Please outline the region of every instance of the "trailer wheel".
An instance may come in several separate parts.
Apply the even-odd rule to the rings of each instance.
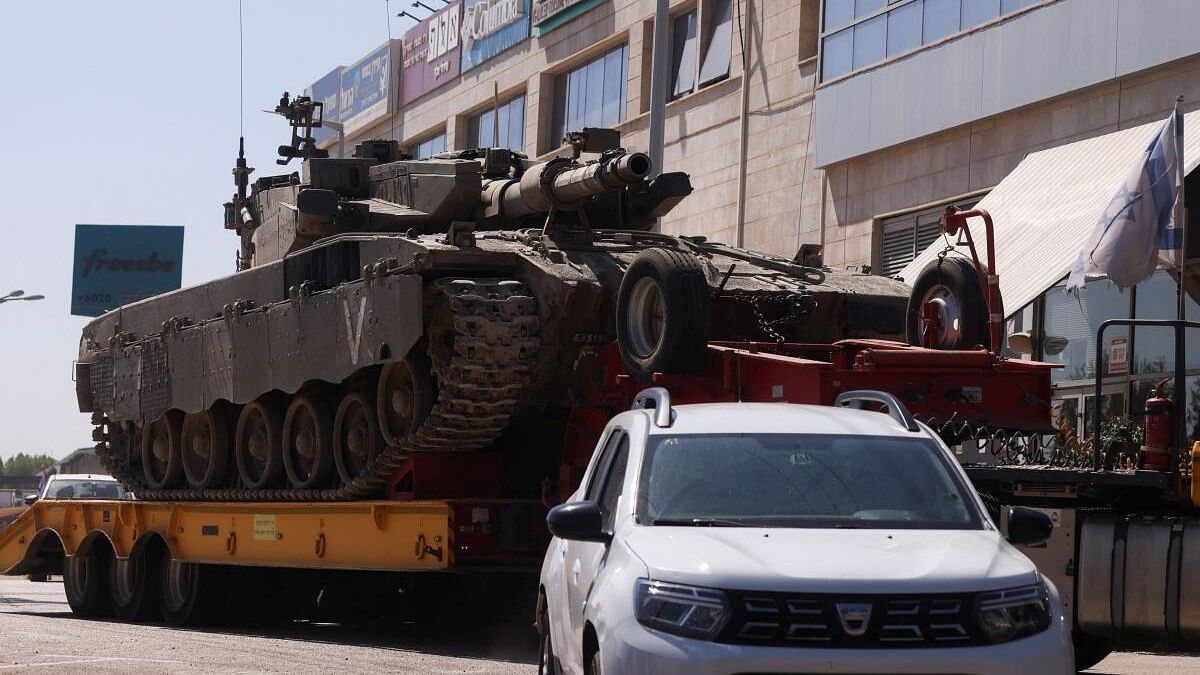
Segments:
[[[702,365],[709,337],[711,299],[707,278],[702,264],[695,256],[681,251],[658,248],[653,248],[639,253],[625,272],[618,294],[616,324],[618,341],[623,359],[632,373],[645,382],[652,373],[685,374],[694,372]]]
[[[277,487],[282,481],[284,470],[282,452],[282,416],[276,403],[271,398],[261,397],[242,408],[235,432],[235,457],[239,475],[246,488],[255,489]]]
[[[157,565],[147,550],[135,551],[126,559],[114,559],[110,567],[109,586],[109,595],[114,616],[124,621],[139,622],[152,620],[158,611],[158,594]]]
[[[174,626],[199,626],[213,623],[226,597],[224,584],[219,570],[216,566],[185,562],[174,559],[168,554],[162,555],[159,570],[159,608],[165,623]]]
[[[1076,670],[1081,671],[1091,668],[1105,659],[1114,649],[1114,642],[1109,639],[1088,635],[1075,630],[1072,637],[1074,649]]]
[[[435,397],[428,360],[414,348],[403,361],[385,364],[377,384],[376,401],[380,432],[388,446],[400,446],[417,430],[432,408]]]
[[[343,397],[338,407],[333,426],[333,451],[335,463],[339,477],[344,485],[350,485],[366,468],[382,446],[375,406],[367,394],[360,392],[350,392]]]
[[[989,335],[987,303],[976,271],[971,261],[961,257],[949,256],[929,264],[918,276],[912,287],[907,309],[907,339],[910,344],[937,349],[970,349],[977,345],[989,345]],[[930,344],[925,344],[923,308],[927,302],[936,305],[941,326]],[[997,309],[999,314],[1003,315],[1002,307]]]
[[[321,400],[307,395],[297,395],[290,403],[283,424],[283,465],[292,488],[305,489],[320,485],[330,476],[333,468],[332,441],[332,422],[327,408]]]
[[[228,427],[225,416],[214,410],[210,409],[197,413],[188,414],[184,417],[181,426],[181,444],[182,466],[188,484],[192,489],[200,490],[220,487],[224,481],[230,452]]]
[[[140,452],[144,476],[148,486],[154,489],[168,489],[176,487],[183,480],[183,462],[181,448],[181,414],[177,411],[169,411],[143,429]]]
[[[109,596],[109,567],[113,560],[106,546],[89,545],[78,550],[75,555],[67,557],[64,566],[64,588],[68,603],[74,613],[82,617],[108,617],[112,611]]]

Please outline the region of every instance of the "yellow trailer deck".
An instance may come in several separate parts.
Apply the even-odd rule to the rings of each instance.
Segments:
[[[63,574],[68,601],[76,614],[142,620],[160,617],[173,624],[210,623],[218,612],[228,616],[286,599],[290,604],[317,603],[328,595],[337,574],[450,571],[455,563],[453,503],[441,501],[377,501],[309,503],[238,503],[48,500],[36,502],[0,534],[0,574]],[[375,574],[372,579],[398,576]]]
[[[0,531],[0,574],[22,574],[33,570],[46,546],[60,549],[68,558],[97,536],[105,538],[116,559],[127,559],[147,537],[158,537],[174,559],[181,562],[230,565],[361,570],[422,571],[447,569],[453,564],[452,509],[448,502],[408,502],[384,501],[308,503],[243,503],[45,500],[35,503],[4,531]]]

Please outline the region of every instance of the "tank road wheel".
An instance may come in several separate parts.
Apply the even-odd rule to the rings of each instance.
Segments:
[[[182,422],[181,437],[183,468],[188,485],[194,489],[207,489],[220,487],[224,481],[229,452],[229,439],[228,428],[225,416],[210,409],[202,412],[189,414],[184,417]]]
[[[109,595],[113,612],[116,617],[124,621],[142,622],[153,619],[158,609],[158,597],[157,562],[144,549],[140,552],[136,550],[126,559],[114,559],[110,567],[109,586]]]
[[[434,393],[428,360],[414,349],[404,360],[385,365],[379,379],[376,395],[376,403],[380,432],[388,446],[400,446],[414,433],[427,416],[433,405]]]
[[[83,617],[108,617],[112,611],[109,598],[109,569],[112,559],[106,546],[91,545],[67,557],[63,567],[64,587],[69,606],[76,615]]]
[[[622,357],[633,374],[645,381],[654,372],[681,374],[693,372],[702,364],[707,347],[710,319],[710,291],[702,263],[694,256],[682,251],[654,248],[639,253],[625,272],[618,294],[616,323],[618,340]]]
[[[161,417],[145,427],[141,437],[141,457],[144,476],[148,487],[155,489],[169,489],[178,485],[183,477],[183,463],[181,443],[181,414],[176,411],[169,411]]]
[[[162,556],[159,568],[159,608],[165,623],[174,626],[204,625],[213,622],[221,606],[228,597],[222,592],[225,588],[219,569],[213,566],[179,561],[172,558],[168,552]]]
[[[282,430],[283,420],[277,405],[269,399],[261,398],[243,407],[237,423],[235,438],[235,457],[239,475],[246,488],[259,489],[274,487],[280,483],[284,473],[282,450]]]
[[[367,395],[359,392],[350,392],[342,398],[335,417],[333,439],[333,452],[338,474],[343,484],[348,485],[364,471],[376,454],[380,451],[382,444],[374,405]]]
[[[285,472],[292,487],[300,489],[312,488],[323,483],[333,470],[332,435],[332,423],[327,407],[317,398],[305,395],[298,395],[290,402],[283,424],[282,447]]]

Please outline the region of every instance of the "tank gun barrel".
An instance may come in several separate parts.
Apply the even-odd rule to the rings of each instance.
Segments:
[[[483,202],[486,217],[507,220],[520,218],[537,213],[548,213],[551,209],[573,210],[592,197],[636,185],[645,179],[652,170],[651,160],[646,154],[638,152],[608,153],[599,160],[582,164],[575,160],[560,158],[537,164],[527,169],[519,180],[494,180],[483,190]]]

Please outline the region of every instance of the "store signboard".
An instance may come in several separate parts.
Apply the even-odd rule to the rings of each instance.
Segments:
[[[532,0],[531,20],[534,27],[534,34],[540,36],[566,23],[572,19],[601,4],[604,0]]]
[[[98,316],[119,306],[180,288],[184,232],[184,226],[109,225],[77,224],[75,235],[71,314],[79,316]]]
[[[396,80],[394,68],[396,64],[392,57],[393,51],[398,51],[399,39],[385,44],[351,66],[343,70],[340,89],[339,117],[347,136],[392,112],[391,101],[394,93],[393,84]]]
[[[403,40],[401,74],[401,104],[405,105],[438,87],[460,76],[460,55],[462,2],[452,2],[405,33]]]
[[[530,34],[530,0],[463,0],[463,11],[461,35],[462,61],[461,70],[465,72],[527,39]]]
[[[330,121],[339,122],[340,91],[343,67],[339,66],[312,84],[305,93],[315,101],[322,103],[322,119]],[[319,148],[329,146],[338,135],[335,131],[327,127],[321,127],[314,130],[313,134]]]

